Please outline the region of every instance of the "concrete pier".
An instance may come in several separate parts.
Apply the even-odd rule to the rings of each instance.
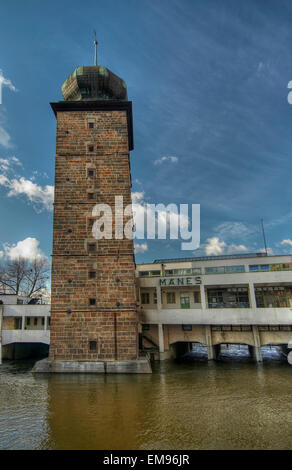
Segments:
[[[148,358],[139,358],[141,359],[130,361],[109,361],[105,362],[101,361],[52,361],[48,359],[44,359],[36,363],[32,371],[34,373],[82,373],[105,374],[148,374],[152,373],[151,367]]]

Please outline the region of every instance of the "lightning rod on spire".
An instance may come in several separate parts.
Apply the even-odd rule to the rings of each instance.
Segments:
[[[94,42],[95,50],[94,65],[97,66],[97,48],[98,42],[96,38],[96,32],[94,29],[94,34],[95,38]]]

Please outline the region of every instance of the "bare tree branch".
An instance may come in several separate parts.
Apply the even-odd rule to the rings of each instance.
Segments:
[[[26,259],[20,257],[12,260],[7,260],[4,265],[0,266],[0,285],[5,286],[18,296],[21,292],[29,297],[33,297],[41,291],[47,289],[47,282],[49,278],[49,271],[50,267],[47,259],[38,257],[33,260],[29,261]]]

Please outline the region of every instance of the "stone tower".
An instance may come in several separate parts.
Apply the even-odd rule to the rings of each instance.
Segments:
[[[138,320],[135,283],[135,266],[133,241],[124,237],[115,239],[115,196],[123,196],[123,206],[131,205],[131,182],[129,153],[133,148],[132,104],[127,98],[126,83],[104,66],[79,66],[63,84],[62,89],[64,100],[51,104],[57,120],[54,217],[52,266],[51,337],[49,361],[39,361],[35,371],[70,372],[150,372],[149,363],[144,359],[139,359],[138,340]],[[95,239],[92,228],[95,222],[93,209],[98,204],[108,204],[112,210],[113,231],[111,239]]]

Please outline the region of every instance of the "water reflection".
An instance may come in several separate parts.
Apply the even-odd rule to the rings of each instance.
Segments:
[[[169,363],[155,364],[153,375],[121,376],[68,375],[32,376],[29,365],[17,366],[12,362],[0,368],[0,448],[89,449],[190,449],[292,448],[291,426],[292,414],[290,398],[292,392],[291,367],[286,363],[269,362],[259,366],[248,361],[227,362],[200,362],[179,364]]]
[[[48,381],[39,382],[34,379],[30,372],[33,362],[26,361],[24,362],[5,362],[0,367],[0,449],[38,449],[40,445],[40,435],[44,442],[47,440],[48,434],[47,413],[48,399]]]

